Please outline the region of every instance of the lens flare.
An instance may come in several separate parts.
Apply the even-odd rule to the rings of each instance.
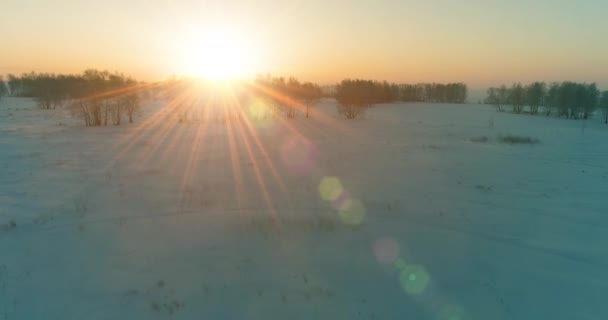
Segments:
[[[350,225],[360,225],[364,221],[366,212],[364,204],[360,200],[356,199],[351,201],[349,206],[344,209],[339,211],[339,215],[343,223]]]
[[[423,293],[427,289],[430,279],[430,275],[423,266],[417,265],[409,265],[400,270],[399,280],[404,291],[408,292],[406,293],[417,295]]]
[[[294,138],[289,138],[283,145],[281,149],[281,157],[284,165],[291,174],[301,176],[310,173],[314,168],[316,164],[318,156],[318,149],[311,143],[302,139]]]
[[[395,239],[391,238],[384,238],[377,240],[374,244],[373,248],[374,254],[378,262],[385,264],[390,264],[394,262],[398,257],[400,252],[400,248],[398,243]]]
[[[394,263],[394,267],[400,270],[406,268],[407,266],[407,265],[406,261],[402,258],[397,258]]]
[[[323,200],[329,201],[333,201],[337,199],[342,193],[344,189],[340,180],[336,177],[324,177],[321,182],[318,188],[320,195]]]

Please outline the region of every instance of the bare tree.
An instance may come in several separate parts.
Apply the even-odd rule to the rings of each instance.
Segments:
[[[310,111],[312,106],[316,104],[320,99],[322,95],[321,89],[319,86],[309,82],[302,84],[302,90],[301,99],[305,106],[305,115],[307,119],[310,115]]]
[[[124,102],[125,108],[128,118],[129,123],[133,123],[134,121],[134,114],[141,108],[138,94],[137,93],[133,93],[128,95],[124,98]]]
[[[601,96],[599,105],[600,107],[603,112],[605,119],[605,123],[608,124],[608,91],[604,91]]]
[[[0,76],[0,100],[7,95],[8,95],[8,89],[4,81],[4,78],[1,74]]]
[[[518,114],[523,112],[524,105],[526,101],[526,95],[524,87],[519,83],[517,83],[512,85],[512,86],[509,90],[509,102],[511,103],[513,110],[513,112]]]
[[[530,108],[530,114],[538,114],[539,107],[543,104],[543,100],[546,95],[546,84],[543,82],[534,82],[526,87],[526,101]]]
[[[338,113],[348,119],[354,119],[364,115],[366,111],[374,102],[376,97],[373,92],[374,86],[373,81],[363,80],[352,80],[348,79],[343,81],[336,87],[336,99],[338,102],[337,109]]]
[[[545,104],[544,108],[546,116],[550,116],[552,112],[553,109],[557,109],[559,106],[559,96],[560,84],[556,82],[555,82],[550,85],[545,98]]]

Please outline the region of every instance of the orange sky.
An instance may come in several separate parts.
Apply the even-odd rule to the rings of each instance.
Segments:
[[[3,32],[2,47],[0,51],[0,74],[17,73],[33,70],[49,72],[79,72],[88,67],[122,71],[144,80],[160,79],[183,72],[182,55],[191,47],[179,43],[178,39],[190,29],[203,30],[219,25],[226,26],[255,45],[247,50],[255,51],[256,60],[249,73],[269,73],[294,76],[327,84],[349,76],[403,82],[438,81],[463,81],[479,87],[507,82],[541,80],[549,81],[566,80],[597,82],[604,87],[608,87],[608,42],[603,41],[603,34],[608,28],[608,22],[603,13],[608,12],[608,2],[599,0],[568,1],[556,0],[540,0],[530,4],[526,1],[463,1],[353,0],[322,1],[318,0],[277,2],[269,0],[245,1],[212,1],[136,0],[132,1],[40,0],[4,0],[0,15],[0,28]]]

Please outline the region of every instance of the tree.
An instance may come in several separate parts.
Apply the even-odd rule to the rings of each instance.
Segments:
[[[319,101],[322,95],[321,89],[318,85],[308,82],[301,85],[299,90],[298,99],[302,101],[305,107],[305,115],[307,119],[310,115],[310,111],[311,107]]]
[[[137,93],[132,93],[125,96],[123,101],[128,118],[129,123],[133,123],[133,114],[141,108],[139,101],[139,97]],[[120,120],[120,115],[118,115],[118,116]]]
[[[22,89],[22,82],[20,78],[15,75],[11,74],[8,74],[7,78],[7,84],[9,91],[9,95],[15,97],[17,97],[21,95]]]
[[[530,114],[538,114],[539,107],[543,104],[545,95],[546,97],[546,84],[543,82],[534,82],[526,87],[526,102],[530,108]]]
[[[61,89],[61,80],[52,74],[36,74],[32,73],[27,81],[31,84],[28,85],[29,94],[34,97],[42,109],[55,109],[63,104],[64,94]]]
[[[4,78],[1,74],[0,76],[0,100],[8,94],[8,90],[6,86],[4,80]]]
[[[339,114],[342,115],[348,119],[354,119],[362,116],[365,112],[373,103],[377,101],[373,91],[374,87],[374,82],[367,80],[354,80],[346,79],[336,86],[336,99],[338,103],[337,109]]]
[[[418,92],[418,89],[416,85],[404,84],[399,87],[400,92],[399,99],[406,102],[415,102],[420,101],[420,96]]]
[[[557,101],[558,111],[558,117],[564,116],[567,118],[573,118],[573,113],[574,107],[576,100],[576,91],[577,87],[576,83],[566,81],[561,84],[558,91],[558,97]]]
[[[600,93],[595,83],[587,85],[583,85],[584,91],[582,102],[583,116],[584,119],[588,119],[589,117],[595,110],[597,108],[599,95]]]
[[[524,87],[519,83],[517,83],[512,85],[512,86],[509,90],[509,101],[511,104],[513,108],[513,112],[518,114],[522,112],[526,101],[526,93]]]
[[[553,109],[557,109],[559,106],[559,98],[560,84],[556,82],[555,82],[550,85],[545,98],[545,105],[544,107],[546,116],[550,116],[552,112]]]
[[[323,94],[322,89],[316,84],[309,82],[302,83],[297,79],[292,77],[286,81],[281,77],[274,77],[268,75],[264,76],[260,76],[255,80],[252,92],[254,96],[264,101],[270,106],[275,115],[281,113],[290,118],[294,118],[299,108],[304,111],[307,118],[310,114],[310,108],[320,99]]]
[[[605,119],[605,123],[608,124],[608,91],[604,91],[601,96],[599,104],[599,106],[603,111]]]
[[[487,98],[483,101],[487,104],[495,105],[500,113],[504,111],[503,106],[509,102],[509,90],[503,85],[500,87],[492,87],[487,90]]]

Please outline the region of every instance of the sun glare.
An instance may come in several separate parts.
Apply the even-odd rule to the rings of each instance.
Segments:
[[[180,54],[181,58],[179,62],[181,71],[184,75],[212,80],[224,80],[247,76],[252,72],[254,58],[255,56],[254,47],[250,39],[239,33],[229,29],[216,27],[192,31],[182,36],[182,40],[179,46]]]

